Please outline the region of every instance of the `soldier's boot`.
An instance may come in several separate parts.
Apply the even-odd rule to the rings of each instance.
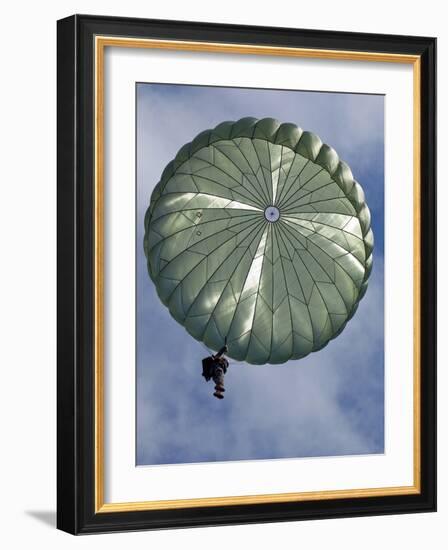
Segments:
[[[223,399],[224,397],[220,391],[216,390],[213,394],[215,397],[219,399]]]

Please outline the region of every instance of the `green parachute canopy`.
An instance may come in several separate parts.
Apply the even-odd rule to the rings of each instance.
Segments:
[[[173,317],[196,339],[215,351],[227,342],[229,357],[255,364],[278,363],[300,358],[323,347],[340,333],[353,315],[366,291],[372,264],[373,234],[370,225],[370,215],[361,186],[354,180],[349,166],[340,160],[332,148],[322,143],[319,137],[290,123],[281,124],[273,119],[244,118],[236,122],[224,122],[199,134],[192,142],[184,145],[165,169],[153,193],[145,218],[144,248],[150,276],[156,287],[158,295]]]

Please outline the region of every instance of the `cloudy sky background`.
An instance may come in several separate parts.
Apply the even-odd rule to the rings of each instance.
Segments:
[[[269,459],[384,453],[384,236],[384,97],[372,95],[206,87],[141,83],[137,85],[137,372],[137,403],[136,464],[143,465],[238,460]],[[143,245],[143,220],[152,190],[159,180],[162,170],[183,144],[191,140],[200,132],[225,120],[235,120],[247,116],[276,118],[281,122],[291,122],[320,136],[323,141],[335,148],[341,158],[347,162],[364,189],[371,212],[375,239],[374,266],[368,290],[356,314],[339,337],[322,350],[303,359],[282,365],[251,366],[245,363],[231,363],[226,379],[226,397],[221,401],[214,398],[212,382],[206,383],[201,375],[201,360],[207,353],[206,349],[175,322],[158,298],[154,286],[147,273]]]

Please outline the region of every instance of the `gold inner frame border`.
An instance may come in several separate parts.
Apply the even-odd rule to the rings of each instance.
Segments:
[[[94,397],[95,401],[94,440],[95,457],[94,476],[94,513],[101,513],[190,508],[215,506],[307,501],[417,494],[421,493],[421,357],[420,326],[421,304],[420,290],[421,268],[421,129],[421,61],[420,56],[388,53],[298,48],[205,42],[96,36],[94,40],[95,82],[94,101],[95,156],[94,193],[95,198],[94,247],[95,252],[94,301]],[[250,495],[187,499],[108,503],[104,502],[104,55],[106,47],[137,48],[217,53],[226,53],[323,59],[413,64],[413,244],[414,254],[413,277],[413,332],[414,338],[413,361],[413,485],[406,486]]]

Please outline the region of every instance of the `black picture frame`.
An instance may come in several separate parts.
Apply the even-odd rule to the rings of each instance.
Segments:
[[[436,38],[263,27],[78,15],[57,21],[58,73],[57,81],[58,103],[57,111],[58,245],[58,283],[57,300],[58,330],[57,415],[58,419],[57,494],[57,527],[72,534],[299,520],[436,511],[436,165]],[[95,263],[94,228],[95,219],[94,196],[95,133],[94,122],[94,39],[97,35],[269,46],[415,55],[420,57],[421,77],[420,86],[421,108],[420,160],[421,172],[421,287],[420,292],[421,386],[421,491],[416,494],[268,503],[152,510],[118,511],[97,513],[95,509],[95,442],[94,339],[94,267]]]

